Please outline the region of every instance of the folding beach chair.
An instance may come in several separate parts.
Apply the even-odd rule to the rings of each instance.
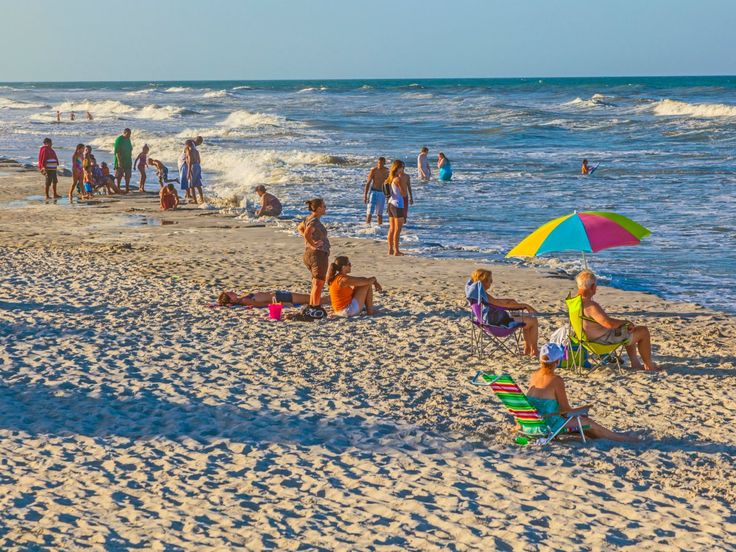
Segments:
[[[529,401],[509,374],[495,375],[479,371],[471,381],[472,385],[483,386],[490,386],[495,394],[506,407],[519,426],[518,434],[526,439],[532,439],[533,444],[545,445],[557,437],[566,434],[579,434],[583,441],[587,441],[583,430],[589,429],[589,425],[583,425],[581,416],[587,416],[590,406],[588,405],[571,410],[541,415]],[[545,419],[551,416],[563,416],[566,420],[560,427],[553,429]],[[517,444],[526,444],[526,442],[520,441],[517,436]]]
[[[523,351],[521,344],[521,333],[519,329],[525,326],[525,322],[512,321],[506,326],[499,326],[486,324],[482,315],[483,306],[496,310],[506,312],[505,310],[490,304],[469,300],[470,306],[471,338],[471,349],[479,358],[505,352],[513,356],[521,356]]]
[[[611,344],[606,344],[589,341],[583,329],[583,308],[581,296],[577,295],[565,298],[572,330],[569,334],[569,340],[567,351],[569,365],[572,365],[576,372],[582,371],[584,360],[583,350],[588,352],[590,360],[594,367],[602,367],[609,362],[615,363],[620,373],[622,373],[621,356],[625,346],[629,344],[630,340],[625,340],[619,343]],[[574,346],[578,351],[572,350]]]

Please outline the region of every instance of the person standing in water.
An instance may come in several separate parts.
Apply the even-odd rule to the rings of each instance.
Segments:
[[[330,245],[327,235],[327,231],[320,219],[326,213],[326,204],[322,198],[314,198],[306,202],[311,213],[297,228],[304,238],[305,248],[303,259],[304,263],[310,272],[312,279],[309,305],[304,308],[303,314],[313,319],[321,319],[327,316],[321,305],[321,296],[328,270]]]
[[[428,159],[428,147],[425,146],[421,149],[417,159],[418,177],[423,181],[429,181],[431,177],[431,171]]]
[[[54,199],[60,198],[57,192],[57,187],[58,181],[57,172],[59,163],[58,158],[55,152],[52,148],[52,140],[46,137],[43,141],[43,146],[40,148],[38,158],[38,168],[45,178],[45,199],[51,199],[49,193],[52,189]]]
[[[399,160],[394,160],[391,166],[387,180],[390,192],[390,197],[388,202],[389,229],[387,238],[388,242],[388,254],[391,256],[402,256],[399,246],[400,233],[405,221],[405,212],[404,208],[405,200],[402,191],[402,175],[404,175],[404,163]]]
[[[385,166],[386,161],[385,157],[379,157],[376,166],[371,169],[368,175],[364,190],[364,202],[367,206],[366,215],[366,223],[368,226],[371,222],[372,214],[375,212],[377,220],[379,226],[382,225],[382,219],[385,201],[385,196],[383,186],[388,177],[389,171]]]
[[[439,172],[439,180],[445,182],[450,181],[453,175],[451,166],[450,161],[443,152],[439,152],[437,165]]]

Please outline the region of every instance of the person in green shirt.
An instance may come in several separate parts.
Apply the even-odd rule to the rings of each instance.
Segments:
[[[130,181],[132,170],[132,143],[130,139],[131,131],[129,128],[125,128],[121,136],[118,136],[114,144],[114,160],[115,178],[118,183],[118,187],[122,189],[122,179],[125,178],[125,193],[129,192]]]

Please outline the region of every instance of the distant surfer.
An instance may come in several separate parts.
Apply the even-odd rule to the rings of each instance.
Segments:
[[[591,168],[587,159],[583,159],[582,165],[581,168],[581,174],[584,175],[591,175],[598,168],[598,164],[597,166]]]
[[[92,121],[93,119],[93,118],[92,114],[88,111],[86,113],[86,117],[88,121]]]
[[[70,119],[71,121],[75,121],[76,115],[75,117],[75,113],[73,110],[70,114]]]
[[[56,115],[56,119],[57,123],[60,123],[61,121],[61,112],[57,110]]]

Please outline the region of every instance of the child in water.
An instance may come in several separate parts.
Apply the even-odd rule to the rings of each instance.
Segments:
[[[140,192],[145,192],[144,187],[146,180],[146,173],[147,157],[149,150],[148,144],[144,144],[141,152],[136,158],[133,164],[136,167],[140,174],[139,189]]]
[[[582,175],[586,175],[590,174],[591,170],[589,166],[588,161],[587,159],[583,159],[582,163],[581,172]]]

